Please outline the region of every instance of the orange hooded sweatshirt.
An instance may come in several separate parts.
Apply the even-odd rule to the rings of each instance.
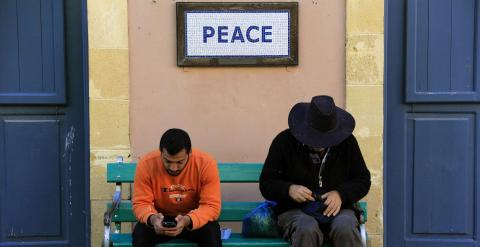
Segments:
[[[139,162],[137,166],[134,181],[133,208],[134,213],[139,221],[146,224],[149,216],[159,212],[167,216],[189,215],[192,221],[193,230],[201,227],[210,221],[216,220],[219,216],[221,208],[221,204],[220,181],[217,163],[209,154],[193,148],[188,161],[182,172],[177,176],[172,176],[168,174],[162,160],[160,150],[155,150],[145,155]]]

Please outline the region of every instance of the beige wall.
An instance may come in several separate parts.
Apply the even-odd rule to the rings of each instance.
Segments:
[[[106,163],[114,161],[117,155],[129,156],[130,151],[129,128],[129,74],[127,0],[88,0],[89,60],[89,87],[90,119],[90,182],[91,218],[91,247],[100,246],[103,235],[103,214],[106,208],[106,203],[111,200],[115,186],[106,184]]]
[[[347,36],[346,63],[346,77],[347,81],[346,92],[347,109],[356,117],[357,125],[354,133],[358,140],[367,164],[372,175],[372,185],[369,193],[365,199],[368,203],[368,218],[367,227],[369,236],[370,246],[379,247],[383,246],[383,163],[382,159],[383,151],[383,53],[383,18],[384,0],[347,0]]]
[[[137,159],[139,155],[158,146],[160,136],[166,129],[174,127],[184,128],[191,134],[193,145],[212,153],[219,161],[263,161],[270,143],[274,136],[281,130],[287,127],[287,116],[292,105],[299,101],[309,101],[312,96],[320,94],[329,94],[335,97],[339,105],[344,105],[345,51],[345,1],[318,0],[302,2],[299,6],[299,67],[227,68],[180,68],[176,66],[176,38],[175,1],[129,1],[129,26],[131,93],[130,115],[133,158]]]

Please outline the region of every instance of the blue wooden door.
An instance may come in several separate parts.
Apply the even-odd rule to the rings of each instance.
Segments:
[[[0,246],[89,246],[88,165],[88,141],[86,137],[88,118],[86,82],[86,48],[85,2],[81,0],[0,0]]]
[[[480,231],[480,180],[480,130],[480,92],[479,41],[480,29],[479,16],[480,0],[385,0],[386,33],[385,38],[385,156],[384,160],[385,178],[385,245],[389,247],[467,247],[480,246],[478,239]]]

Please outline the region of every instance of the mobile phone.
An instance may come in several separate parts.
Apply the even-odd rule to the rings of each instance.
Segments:
[[[171,228],[176,227],[177,223],[175,220],[175,218],[171,217],[165,217],[162,222],[162,226],[164,227]]]

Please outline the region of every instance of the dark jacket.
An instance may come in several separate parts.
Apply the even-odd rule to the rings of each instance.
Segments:
[[[309,156],[309,149],[296,140],[288,129],[278,134],[271,144],[260,178],[259,184],[262,195],[268,200],[272,200],[278,202],[277,213],[281,213],[287,210],[295,208],[301,208],[304,204],[295,202],[288,194],[290,184],[296,184],[305,186],[311,190],[323,193],[334,190],[337,190],[341,196],[343,209],[353,209],[353,204],[365,196],[368,192],[371,184],[369,171],[365,164],[363,157],[355,137],[352,134],[339,144],[330,148],[322,174],[323,190],[319,191],[319,182],[318,175],[320,168],[320,164],[314,164]]]

